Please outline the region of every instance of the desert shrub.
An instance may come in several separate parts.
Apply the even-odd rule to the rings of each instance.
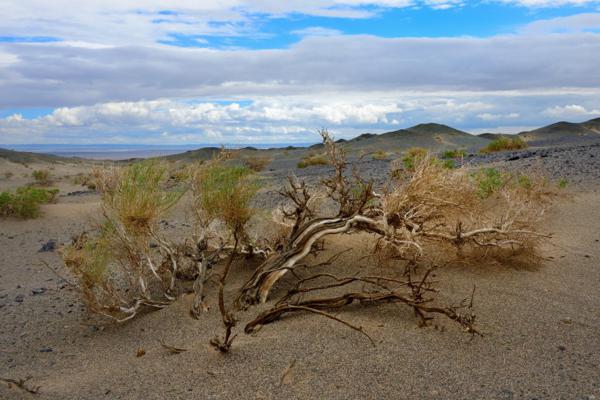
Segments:
[[[96,178],[94,174],[92,173],[79,173],[71,178],[71,183],[75,185],[79,185],[87,188],[90,190],[95,190],[96,188]]]
[[[380,161],[388,159],[390,156],[390,154],[384,151],[380,150],[375,152],[372,154],[372,159]]]
[[[324,165],[328,165],[329,163],[328,159],[324,156],[320,155],[309,155],[301,160],[297,165],[298,168],[306,168],[312,166]]]
[[[183,193],[179,191],[168,191],[163,188],[167,175],[165,166],[154,160],[136,163],[127,168],[119,170],[115,169],[109,170],[102,180],[102,198],[105,209],[109,210],[129,234],[134,236],[145,235],[154,230],[156,224],[159,218],[179,200]]]
[[[125,168],[110,168],[94,171],[101,194],[104,219],[96,234],[79,236],[70,246],[60,249],[65,264],[78,278],[78,287],[90,311],[105,315],[120,322],[134,317],[142,306],[162,308],[174,300],[175,278],[178,268],[178,250],[160,234],[158,222],[183,195],[183,191],[171,191],[166,189],[166,167],[158,161],[151,160],[134,164]]]
[[[250,157],[245,157],[243,160],[244,165],[250,169],[251,170],[257,172],[264,170],[267,165],[272,161],[270,158],[262,156],[248,156]]]
[[[465,150],[463,149],[455,149],[451,150],[447,150],[442,153],[441,158],[443,159],[447,159],[464,158],[467,154]]]
[[[0,193],[0,215],[5,216],[13,215],[25,219],[39,217],[41,212],[40,207],[41,204],[47,204],[55,201],[58,193],[58,189],[45,189],[29,187],[19,187],[15,193],[5,192]]]
[[[501,172],[494,168],[483,168],[473,175],[474,179],[478,186],[479,194],[482,198],[488,197],[502,186],[504,182]]]
[[[402,160],[405,169],[409,171],[414,171],[416,165],[421,161],[426,158],[428,154],[428,149],[418,147],[414,147],[407,150]]]
[[[497,138],[490,142],[487,146],[480,150],[481,153],[487,153],[503,151],[516,150],[527,148],[527,144],[524,140],[517,136],[512,138],[504,137]]]
[[[219,290],[216,299],[226,335],[212,339],[211,344],[220,351],[228,351],[235,336],[236,312],[248,311],[252,305],[276,297],[270,305],[262,307],[256,317],[245,325],[244,332],[249,334],[287,314],[308,312],[335,320],[370,338],[362,328],[342,320],[336,310],[357,303],[375,305],[393,302],[410,308],[424,327],[435,314],[446,317],[471,334],[478,333],[472,308],[474,299],[448,304],[436,297],[434,266],[477,260],[477,266],[492,254],[508,258],[519,252],[529,252],[534,258],[540,242],[549,236],[539,232],[537,223],[546,210],[552,195],[541,182],[530,176],[527,180],[489,168],[472,173],[467,168],[452,168],[420,151],[411,153],[411,169],[378,189],[357,170],[348,171],[345,151],[337,147],[326,131],[321,131],[332,173],[313,188],[291,175],[280,193],[287,201],[278,209],[280,218],[265,222],[280,225],[276,246],[258,246],[250,238],[251,200],[257,189],[251,169],[245,167],[226,165],[222,157],[194,166],[190,172],[191,206],[196,217],[194,235],[180,239],[183,243],[174,245],[158,234],[156,222],[176,200],[166,196],[161,165],[145,164],[108,172],[100,181],[106,221],[94,237],[81,236],[62,252],[65,262],[77,275],[88,306],[94,311],[122,321],[134,317],[141,306],[163,307],[173,301],[175,281],[183,279],[180,267],[186,260],[194,267],[192,315],[198,315],[204,308],[204,286],[214,282]],[[373,237],[373,253],[354,258],[355,263],[332,265],[347,249],[323,260],[323,241],[331,236],[366,234]],[[252,257],[260,261],[247,281],[234,292],[234,302],[226,301],[224,294],[228,274],[237,256],[248,266]],[[271,290],[287,274],[286,283],[276,290]],[[155,209],[153,213],[138,210]]]
[[[194,209],[199,219],[203,221],[218,219],[225,223],[232,232],[239,232],[250,218],[252,211],[249,206],[249,202],[255,193],[257,188],[256,184],[252,179],[252,172],[249,168],[240,166],[226,166],[216,162],[208,165],[202,165],[195,171],[192,189],[194,196]]]
[[[6,171],[4,174],[4,178],[7,180],[10,180],[14,174],[10,171]]]
[[[50,171],[48,170],[36,170],[32,172],[32,176],[34,179],[36,184],[42,185],[46,185],[50,183],[51,181]]]
[[[532,179],[530,176],[521,174],[517,176],[517,181],[518,185],[524,189],[531,189],[533,188],[533,184]]]
[[[558,182],[558,186],[560,189],[564,189],[566,188],[568,184],[568,180],[565,178],[560,178]]]
[[[452,169],[456,168],[456,164],[454,160],[452,159],[446,159],[441,161],[441,165],[445,168],[448,169]]]

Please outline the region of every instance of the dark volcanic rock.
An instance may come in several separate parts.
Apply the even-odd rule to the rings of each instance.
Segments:
[[[42,245],[42,246],[39,251],[40,252],[53,252],[55,249],[56,251],[57,244],[55,240],[51,239],[49,241]]]

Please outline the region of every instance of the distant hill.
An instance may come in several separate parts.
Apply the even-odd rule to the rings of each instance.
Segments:
[[[435,151],[451,148],[465,148],[471,150],[477,150],[489,143],[489,139],[476,136],[445,125],[433,123],[426,124],[421,124],[408,128],[384,133],[377,135],[368,133],[359,136],[344,143],[344,147],[351,150],[375,151],[379,150],[390,151],[401,151],[411,147],[423,147]]]
[[[510,137],[511,135],[499,133],[483,133],[476,136],[490,140],[494,140],[503,137]]]
[[[524,140],[532,142],[539,141],[567,141],[578,138],[589,139],[600,139],[600,118],[596,118],[582,123],[574,123],[563,121],[555,123],[530,131],[520,132],[519,134]]]
[[[221,151],[221,147],[206,147],[167,156],[161,157],[170,161],[195,161],[208,160],[212,158]],[[246,150],[253,151],[259,151],[253,148],[246,148]]]
[[[82,160],[77,158],[69,158],[63,157],[47,154],[28,152],[15,151],[6,149],[0,148],[0,159],[4,159],[16,163],[24,164],[35,163],[45,163],[68,162],[72,163]]]

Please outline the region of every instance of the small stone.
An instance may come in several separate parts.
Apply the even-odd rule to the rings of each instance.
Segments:
[[[44,347],[38,350],[40,351],[38,352],[47,353],[53,352],[53,349],[50,347]]]
[[[44,287],[40,287],[42,288],[38,288],[32,289],[32,295],[39,295],[44,293],[48,290]]]
[[[20,294],[16,296],[14,300],[15,302],[22,303],[24,300],[24,295],[22,294]]]
[[[41,249],[37,252],[53,252],[55,249],[56,251],[57,244],[55,240],[52,239],[42,245]]]
[[[560,351],[565,351],[566,349],[566,347],[562,345],[559,345],[558,348]]]

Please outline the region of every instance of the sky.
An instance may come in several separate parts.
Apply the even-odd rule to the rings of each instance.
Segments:
[[[0,144],[79,144],[114,143],[153,144],[304,143],[318,141],[317,129],[326,128],[337,138],[350,138],[366,132],[380,133],[427,122],[443,123],[472,133],[495,132],[515,133],[562,120],[577,122],[600,117],[600,1],[577,0],[185,0],[2,0],[0,24]]]

